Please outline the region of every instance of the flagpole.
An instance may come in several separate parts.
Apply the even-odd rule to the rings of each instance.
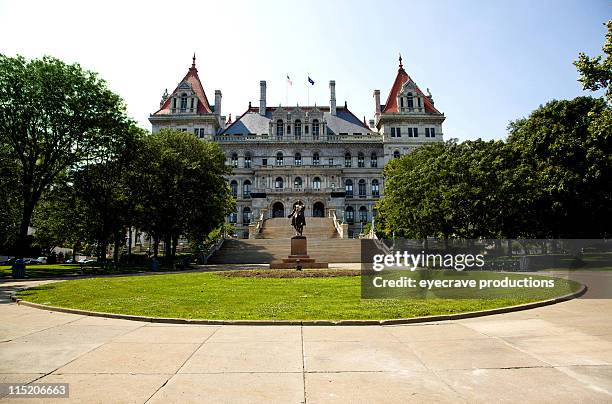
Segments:
[[[306,86],[307,84],[307,106],[311,105],[310,104],[309,99],[309,92],[310,84],[307,80]],[[307,76],[309,79],[309,72]]]

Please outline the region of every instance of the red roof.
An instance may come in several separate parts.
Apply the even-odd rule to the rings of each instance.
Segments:
[[[170,105],[172,96],[179,90],[179,86],[183,83],[187,83],[190,84],[198,99],[197,114],[212,114],[212,109],[209,103],[202,84],[199,78],[197,69],[195,65],[195,53],[194,55],[192,64],[187,73],[176,88],[163,104],[159,110],[154,113],[154,115],[164,115],[170,113]]]
[[[382,113],[398,113],[397,97],[403,85],[411,79],[410,77],[403,68],[401,56],[398,72],[389,94]],[[434,107],[429,98],[417,87],[417,93],[423,96],[424,105],[426,113],[431,113],[440,114],[440,112]]]

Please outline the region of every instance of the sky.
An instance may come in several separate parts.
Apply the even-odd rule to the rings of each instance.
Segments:
[[[329,80],[335,80],[338,105],[347,102],[349,109],[359,117],[373,118],[374,111],[373,90],[380,89],[383,104],[398,69],[398,53],[402,55],[405,69],[422,90],[431,89],[437,108],[447,116],[443,128],[444,138],[473,139],[503,139],[510,121],[527,116],[533,109],[553,99],[567,99],[586,94],[577,81],[578,74],[572,63],[580,52],[599,56],[605,35],[604,22],[612,17],[612,4],[607,0],[463,1],[352,1],[338,0],[316,1],[100,1],[55,1],[0,0],[0,52],[11,56],[19,54],[31,59],[50,55],[96,72],[126,101],[129,115],[145,128],[151,129],[147,116],[157,110],[164,89],[173,90],[187,71],[195,51],[199,75],[210,102],[214,104],[214,91],[219,88],[223,92],[222,113],[234,117],[243,113],[251,102],[258,106],[260,80],[267,80],[268,105],[288,104],[329,104]],[[316,82],[308,91],[307,74]],[[287,87],[286,74],[292,78],[293,86]]]

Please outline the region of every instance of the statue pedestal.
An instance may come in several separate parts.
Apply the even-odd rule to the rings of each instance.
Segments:
[[[298,263],[304,268],[328,268],[328,263],[316,262],[315,258],[310,258],[307,252],[307,240],[305,236],[295,236],[291,238],[291,248],[290,255],[282,260],[281,262],[275,261],[270,263],[270,269],[295,269]]]

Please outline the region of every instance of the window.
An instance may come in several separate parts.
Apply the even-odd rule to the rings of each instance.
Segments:
[[[291,134],[291,123],[287,123],[287,134]]]
[[[173,109],[176,109],[176,103],[177,99],[175,98],[172,99],[173,103],[172,103],[173,105]]]
[[[380,193],[379,182],[377,179],[373,179],[371,184],[372,190],[372,197],[374,198],[378,198],[380,197]]]
[[[313,140],[319,140],[320,131],[319,126],[319,122],[316,118],[312,123],[312,128]]]
[[[303,184],[301,177],[296,177],[294,181],[294,188],[297,189],[301,189]]]
[[[302,129],[301,122],[300,120],[296,120],[294,125],[295,127],[294,134],[295,140],[299,140],[301,139]]]
[[[374,151],[371,155],[371,167],[376,168],[377,166],[377,155]]]
[[[394,150],[393,157],[394,158],[398,158],[400,157],[400,153],[397,149],[395,152]]]
[[[243,210],[243,224],[247,225],[250,223],[252,215],[251,213],[251,209],[248,207],[244,207]]]
[[[187,107],[187,95],[188,94],[184,93],[181,95],[181,99],[180,108],[181,112],[185,112]]]
[[[315,165],[319,165],[320,163],[320,158],[319,153],[314,153],[313,155],[313,159],[312,164]]]
[[[199,128],[194,128],[194,133],[198,138],[199,136]]]
[[[362,223],[367,223],[368,220],[367,209],[365,206],[361,206],[359,209],[359,221]]]
[[[283,121],[279,119],[277,122],[276,127],[276,133],[277,139],[282,139],[284,132],[284,128]]]
[[[309,125],[306,124],[304,127],[304,132],[305,134],[309,134]]]
[[[364,154],[361,152],[359,152],[358,155],[358,167],[362,168],[365,167]]]
[[[283,179],[281,177],[277,177],[275,181],[275,188],[278,189],[282,189],[283,187]]]
[[[246,153],[245,155],[244,166],[246,168],[251,168],[252,162],[252,158],[250,153]]]
[[[283,166],[284,164],[284,158],[282,152],[278,152],[276,156],[276,165],[279,166]]]
[[[237,181],[233,180],[232,180],[230,184],[231,189],[231,193],[234,198],[237,198],[238,185]]]
[[[396,137],[395,129],[393,126],[391,129],[391,137]]]
[[[425,136],[426,138],[430,137],[430,128],[425,128]]]
[[[328,160],[328,164],[331,168],[332,166],[333,168],[334,164],[333,158],[329,158]]]
[[[319,177],[315,177],[313,180],[313,188],[317,190],[319,190],[321,187],[321,179]]]
[[[350,223],[350,224],[354,223],[354,211],[353,207],[349,206],[348,205],[345,209],[345,218],[346,222]]]
[[[413,137],[413,128],[409,127],[408,130],[408,137]]]
[[[404,106],[404,97],[400,97],[400,106],[403,110]]]
[[[191,98],[190,107],[192,111],[194,107],[194,98]]]
[[[358,183],[358,187],[359,197],[361,198],[365,198],[366,196],[366,183],[364,179],[360,179]]]
[[[401,137],[401,128],[399,127],[397,128],[396,129],[396,137]]]
[[[348,198],[352,198],[353,196],[353,181],[349,179],[348,178],[345,182],[345,189],[346,195],[344,195]]]
[[[235,168],[239,167],[238,166],[238,157],[237,153],[233,153],[231,156],[231,166]]]
[[[300,153],[295,153],[294,158],[294,165],[299,166],[303,165],[302,164],[302,158]]]
[[[425,137],[435,137],[435,128],[425,128]]]
[[[414,127],[416,128],[413,128],[413,137],[418,137],[418,128]]]
[[[268,162],[268,159],[267,158],[263,158],[262,161],[262,166],[266,167]]]
[[[412,93],[408,93],[407,96],[407,104],[409,110],[413,110],[414,106],[413,98]]]
[[[245,180],[243,184],[243,198],[250,198],[251,188],[251,184],[250,180]]]
[[[234,212],[229,215],[229,223],[235,224],[236,222],[237,224],[237,212]]]
[[[345,155],[345,167],[351,167],[352,165],[352,161],[351,154],[347,152]]]

